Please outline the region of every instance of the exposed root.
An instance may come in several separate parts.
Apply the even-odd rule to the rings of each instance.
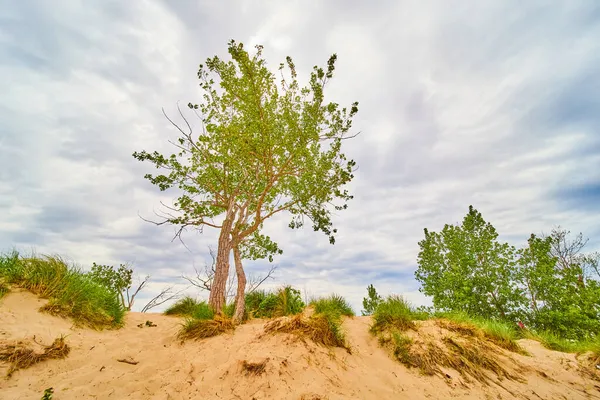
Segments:
[[[213,319],[208,320],[188,319],[184,324],[177,336],[179,339],[183,341],[191,339],[199,339],[211,337],[234,330],[235,326],[232,320],[224,317],[220,315],[216,315]]]
[[[65,342],[64,337],[56,338],[50,346],[44,346],[43,354],[37,353],[32,349],[26,346],[22,341],[15,344],[4,344],[0,345],[0,361],[11,363],[6,377],[10,377],[16,370],[28,368],[40,362],[50,359],[63,359],[69,354],[70,348]]]
[[[266,324],[264,330],[268,333],[288,333],[293,334],[302,339],[307,338],[316,343],[329,347],[338,347],[346,349],[350,354],[351,350],[340,327],[340,321],[326,314],[315,314],[307,318],[301,315],[298,315],[291,318],[283,318],[277,319]]]

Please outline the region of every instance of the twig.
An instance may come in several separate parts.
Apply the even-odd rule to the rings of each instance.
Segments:
[[[117,359],[118,362],[126,363],[132,365],[136,365],[140,362],[133,360],[131,357],[127,359]]]

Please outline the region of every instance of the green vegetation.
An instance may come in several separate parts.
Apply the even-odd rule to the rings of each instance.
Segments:
[[[364,316],[372,315],[377,307],[383,300],[381,296],[380,297],[373,285],[372,284],[367,287],[367,297],[363,298],[363,309],[360,313]]]
[[[302,299],[300,291],[290,286],[285,286],[273,292],[256,291],[248,295],[246,299],[246,306],[250,317],[257,318],[272,318],[300,314],[303,310],[305,305]]]
[[[164,315],[184,316],[191,317],[195,319],[206,320],[214,318],[214,313],[205,301],[198,301],[189,296],[187,296],[180,299],[164,311]]]
[[[465,336],[470,336],[484,338],[499,346],[507,350],[524,354],[526,353],[516,341],[523,338],[524,332],[518,331],[517,328],[502,321],[494,320],[488,320],[480,318],[473,318],[462,312],[454,312],[450,313],[440,313],[436,314],[437,319],[436,321],[439,326],[453,332],[459,333]]]
[[[371,332],[375,334],[387,331],[405,331],[411,329],[417,329],[414,321],[422,319],[422,314],[416,311],[414,307],[405,299],[401,296],[391,295],[379,304],[373,315],[373,323],[371,327]]]
[[[96,282],[106,287],[112,291],[118,294],[121,304],[125,310],[130,311],[133,305],[136,296],[144,287],[147,283],[150,277],[148,276],[138,285],[137,289],[132,290],[132,281],[133,269],[122,264],[117,268],[106,265],[99,265],[94,263],[89,274],[90,278]]]
[[[315,313],[320,314],[327,314],[343,316],[353,317],[355,314],[352,308],[345,298],[337,294],[333,294],[327,297],[324,297],[311,300],[310,304],[314,309]]]
[[[0,255],[0,278],[7,283],[26,289],[44,298],[48,298],[50,302],[41,309],[56,315],[72,318],[76,324],[97,329],[108,327],[118,327],[122,324],[125,311],[116,294],[105,286],[99,284],[75,266],[70,266],[63,260],[57,256],[29,257],[20,257],[17,251],[6,254]]]
[[[170,120],[179,130],[180,136],[174,143],[176,148],[172,155],[144,151],[132,153],[137,160],[150,162],[154,167],[165,170],[165,174],[146,174],[145,178],[162,191],[173,188],[181,192],[161,223],[169,223],[182,228],[208,226],[220,230],[214,278],[210,289],[209,306],[219,313],[225,308],[228,261],[233,251],[238,281],[244,280],[242,259],[262,259],[281,252],[276,243],[261,233],[265,220],[283,212],[289,212],[292,218],[289,228],[301,228],[306,220],[312,221],[314,230],[323,232],[333,245],[337,231],[333,228],[332,212],[347,209],[347,202],[353,198],[344,187],[354,178],[355,163],[342,153],[342,143],[351,137],[352,119],[358,111],[358,102],[346,107],[325,100],[324,92],[326,85],[333,77],[337,55],[330,56],[325,68],[315,66],[305,87],[300,86],[292,58],[288,57],[276,73],[269,70],[262,56],[262,46],[256,46],[256,53],[251,56],[242,44],[231,40],[227,48],[232,61],[223,61],[217,56],[207,59],[197,74],[203,94],[201,103],[187,105],[202,120],[203,132],[194,135],[183,112],[178,113],[184,120],[181,127]],[[245,285],[239,285],[234,319],[242,320],[245,303]]]
[[[433,297],[434,308],[438,311],[464,311],[469,315],[480,319],[500,321],[515,325],[520,320],[533,331],[550,331],[565,339],[588,340],[600,334],[600,272],[598,266],[600,262],[600,254],[585,254],[581,252],[586,243],[581,234],[571,241],[566,230],[555,229],[548,237],[538,237],[532,233],[525,248],[517,249],[498,240],[498,234],[493,226],[484,220],[481,214],[471,206],[461,225],[445,225],[440,233],[425,231],[425,239],[419,242],[418,268],[415,275],[422,284],[421,292]]]
[[[0,280],[0,299],[9,292],[9,288],[7,284]]]

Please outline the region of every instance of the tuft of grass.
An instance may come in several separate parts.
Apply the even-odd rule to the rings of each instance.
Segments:
[[[421,315],[415,313],[413,308],[409,302],[401,296],[392,295],[387,297],[384,301],[379,304],[373,315],[373,323],[370,329],[371,333],[375,334],[383,332],[387,330],[397,330],[401,332],[408,330],[415,330],[417,325],[413,322]]]
[[[234,330],[235,326],[231,319],[216,314],[213,319],[205,319],[187,318],[177,336],[182,341],[193,339],[197,340],[200,339],[212,337]]]
[[[547,349],[567,353],[580,353],[588,351],[593,351],[594,345],[594,341],[585,341],[579,342],[571,340],[565,339],[550,331],[542,331],[538,332],[527,332],[526,338],[538,341]]]
[[[20,342],[15,344],[4,344],[0,345],[0,361],[11,363],[7,373],[7,377],[10,377],[16,370],[28,368],[40,362],[50,359],[61,359],[66,357],[70,353],[70,348],[65,341],[63,336],[54,340],[52,344],[44,347],[43,353],[37,353],[32,349]]]
[[[0,299],[6,295],[9,291],[9,288],[7,284],[2,281],[0,281]]]
[[[341,316],[346,316],[353,317],[355,314],[352,308],[343,296],[335,294],[333,294],[327,297],[324,297],[311,300],[310,305],[314,307],[315,313],[330,313],[337,314]]]
[[[257,291],[247,294],[245,299],[246,305],[246,318],[275,318],[285,316],[297,315],[303,311],[305,306],[301,296],[300,291],[288,285],[281,288],[273,292]]]
[[[464,313],[449,313],[440,315],[444,316],[436,321],[437,325],[448,330],[459,334],[463,336],[469,336],[485,338],[501,348],[514,352],[527,355],[527,353],[516,341],[521,338],[519,333],[516,328],[502,321],[473,318]]]
[[[72,318],[76,325],[100,329],[107,327],[118,327],[122,325],[125,311],[118,298],[118,294],[90,279],[88,275],[80,269],[74,266],[70,266],[58,256],[42,256],[20,257],[17,251],[6,254],[0,255],[0,278],[6,283],[26,289],[43,298],[48,298],[49,302],[42,310],[59,316]]]
[[[190,296],[185,296],[178,300],[167,308],[164,312],[165,315],[184,316],[191,316],[194,312],[195,308],[197,307],[200,302]]]
[[[209,320],[214,318],[215,314],[206,301],[199,301],[189,296],[185,296],[173,304],[163,312],[165,315],[182,316],[190,317],[194,319],[203,320]]]
[[[277,319],[266,324],[264,330],[268,333],[286,333],[293,334],[302,339],[307,338],[316,343],[329,347],[337,347],[344,348],[350,353],[351,351],[341,326],[341,315],[331,312],[326,312],[312,315],[308,318],[302,315],[297,315],[290,318],[283,318]]]

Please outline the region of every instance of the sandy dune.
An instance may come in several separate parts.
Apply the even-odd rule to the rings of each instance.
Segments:
[[[201,341],[181,344],[175,337],[180,319],[156,314],[129,313],[124,329],[100,332],[73,328],[68,320],[50,316],[36,311],[44,302],[30,293],[14,291],[0,301],[0,338],[1,342],[23,340],[51,343],[59,335],[68,335],[66,340],[73,350],[65,360],[49,360],[25,370],[19,370],[9,379],[0,378],[0,399],[40,399],[45,388],[54,387],[54,400],[81,399],[391,399],[573,399],[600,398],[600,385],[579,373],[575,356],[546,350],[534,341],[522,340],[521,344],[532,356],[511,355],[527,367],[526,383],[504,380],[496,384],[465,383],[457,372],[449,371],[449,379],[421,376],[418,371],[408,369],[391,359],[368,332],[369,317],[357,317],[346,321],[345,326],[353,351],[352,355],[341,349],[329,350],[311,343],[303,343],[285,335],[263,335],[263,321],[254,321],[238,328],[235,333]],[[242,362],[260,362],[267,360],[265,372],[258,376],[248,375],[241,367]],[[116,360],[130,358],[138,362],[135,366]],[[158,326],[138,328],[149,319]],[[0,363],[0,374],[5,375],[8,366]]]

